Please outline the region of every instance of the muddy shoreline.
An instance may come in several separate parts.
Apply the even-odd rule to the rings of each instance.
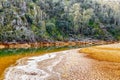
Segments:
[[[111,41],[101,41],[97,40],[93,40],[91,41],[68,41],[64,42],[60,41],[52,42],[43,42],[29,43],[12,43],[14,42],[10,43],[0,43],[0,49],[11,48],[36,48],[37,46],[37,48],[41,47],[45,47],[56,46],[67,46],[71,45],[69,46],[83,45],[89,44],[94,45],[92,44],[96,45],[109,44],[117,43],[119,42]]]

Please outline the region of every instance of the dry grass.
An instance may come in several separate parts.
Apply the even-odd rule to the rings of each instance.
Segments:
[[[120,44],[112,44],[108,45],[96,46],[93,47],[83,48],[80,50],[80,52],[88,54],[88,56],[89,56],[98,60],[107,61],[116,62],[120,62]]]

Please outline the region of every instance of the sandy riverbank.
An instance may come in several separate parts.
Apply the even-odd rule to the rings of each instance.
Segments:
[[[79,53],[79,50],[81,49],[71,49],[73,50],[68,50],[59,52],[55,52],[50,54],[48,54],[41,56],[26,58],[28,59],[24,58],[22,59],[17,61],[17,65],[12,67],[8,68],[5,74],[5,80],[120,80],[120,63],[110,62],[104,61],[100,61],[93,59],[87,57],[87,54]]]
[[[85,53],[89,55],[89,57],[91,57],[98,60],[105,61],[116,62],[120,62],[120,43],[116,43],[118,44],[113,44],[98,46],[96,46],[84,48],[81,49],[80,52]]]

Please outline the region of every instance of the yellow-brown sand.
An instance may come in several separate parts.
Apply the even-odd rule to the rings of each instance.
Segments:
[[[14,55],[10,56],[0,57],[0,80],[2,80],[4,75],[3,74],[5,69],[11,65],[16,63],[15,62],[19,59],[24,57],[28,57],[38,55],[38,52],[37,54],[23,55]],[[39,55],[40,55],[40,54],[39,53]]]
[[[96,46],[92,47],[84,48],[81,49],[80,52],[88,54],[88,56],[89,56],[96,59],[104,61],[118,62],[120,62],[120,43],[116,44],[112,44],[108,45]]]
[[[0,57],[0,80],[3,80],[4,76],[4,72],[6,68],[7,68],[13,64],[14,65],[18,59],[20,59],[26,57],[31,57],[41,55],[47,53],[46,51],[42,51],[44,52],[33,53],[35,54],[28,54],[30,53],[26,54],[28,53],[24,54],[14,55],[8,56]],[[49,50],[48,52],[54,52],[65,50],[67,50],[67,48],[63,49],[61,49]]]

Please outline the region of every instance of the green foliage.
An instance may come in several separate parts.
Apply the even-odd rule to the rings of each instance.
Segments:
[[[31,24],[33,23],[33,19],[31,15],[28,13],[26,14],[25,15],[25,16],[27,20],[28,23]]]
[[[36,3],[37,0],[31,0],[35,3]]]
[[[1,1],[0,2],[0,41],[6,41],[10,42],[15,40],[16,41],[22,41],[20,42],[29,41],[27,42],[34,41],[53,40],[68,40],[71,38],[77,39],[78,40],[83,37],[91,37],[97,39],[110,40],[114,40],[115,39],[119,40],[120,30],[120,14],[119,8],[120,10],[120,5],[116,4],[117,3],[112,4],[108,3],[103,3],[96,0],[73,0],[75,1],[69,0],[11,0],[7,1],[3,0]],[[22,32],[20,29],[22,26]],[[34,38],[35,40],[32,39]]]
[[[54,35],[56,31],[56,28],[54,23],[48,23],[46,24],[46,28],[47,32],[51,35]]]

